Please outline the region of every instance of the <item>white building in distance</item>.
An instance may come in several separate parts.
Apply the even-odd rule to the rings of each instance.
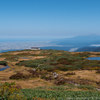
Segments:
[[[40,48],[38,47],[31,47],[31,50],[40,50]]]

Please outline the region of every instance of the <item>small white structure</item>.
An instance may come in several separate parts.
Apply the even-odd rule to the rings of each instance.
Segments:
[[[54,72],[53,75],[54,77],[56,74],[56,72]]]
[[[40,50],[40,48],[38,47],[31,47],[31,50]]]
[[[57,75],[55,71],[53,74],[54,78],[58,78],[58,73]]]
[[[54,77],[54,78],[58,78],[58,74],[57,73]]]

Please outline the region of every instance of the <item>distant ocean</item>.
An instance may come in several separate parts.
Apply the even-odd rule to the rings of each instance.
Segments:
[[[40,47],[40,49],[47,49],[60,50],[69,51],[70,49],[70,47],[66,47],[54,46],[48,46],[44,47]],[[7,50],[1,50],[0,53],[11,51],[23,50],[25,49],[11,49]],[[31,48],[31,47],[30,46],[30,48]]]

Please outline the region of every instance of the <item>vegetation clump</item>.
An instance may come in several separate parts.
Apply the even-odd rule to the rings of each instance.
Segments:
[[[95,72],[98,73],[100,74],[100,69],[99,69]]]
[[[15,85],[15,83],[14,82],[10,83],[6,82],[2,84],[1,82],[0,87],[0,100],[25,100],[27,99],[23,97],[25,96],[21,93],[21,87],[19,85]]]
[[[18,61],[18,57],[14,56],[9,56],[11,57],[6,57],[5,61],[6,60],[11,61]]]
[[[10,76],[9,78],[12,79],[18,79],[16,80],[21,79],[27,79],[31,77],[31,75],[24,75],[23,73],[19,72],[18,72],[15,74]]]
[[[7,63],[6,61],[5,61],[0,61],[0,65],[5,65],[6,67]]]
[[[29,98],[27,99],[30,100],[33,98],[38,98],[36,99],[38,100],[38,99],[43,100],[44,97],[44,100],[49,100],[47,99],[54,100],[52,99],[57,100],[69,100],[67,99],[72,98],[72,100],[77,100],[78,97],[80,99],[78,100],[83,100],[83,98],[86,98],[86,100],[93,100],[91,99],[96,100],[98,97],[98,100],[99,100],[100,96],[100,94],[97,90],[96,92],[92,91],[69,91],[71,90],[64,91],[61,89],[60,91],[60,88],[58,92],[57,90],[59,88],[55,87],[57,88],[53,90],[49,90],[45,89],[47,90],[37,89],[32,90],[34,89],[22,89],[22,93],[26,96],[25,97]]]
[[[25,74],[21,72],[17,72],[17,73],[10,76],[9,79],[18,79],[16,80],[21,79],[26,79],[30,78],[39,77],[40,74],[42,74],[38,72],[33,70],[28,70],[29,73],[27,74]]]
[[[65,74],[66,76],[71,75],[75,75],[75,72],[69,72]]]
[[[35,68],[39,67],[37,66],[39,65],[32,60],[23,61],[25,60],[21,61],[17,63],[16,64],[16,65],[21,66],[30,67]]]
[[[96,89],[92,86],[86,85],[81,85],[77,86],[77,88],[87,90],[87,89],[90,90],[94,90]]]
[[[53,83],[56,85],[64,85],[66,83],[66,79],[64,78],[60,78],[62,79],[58,79]]]

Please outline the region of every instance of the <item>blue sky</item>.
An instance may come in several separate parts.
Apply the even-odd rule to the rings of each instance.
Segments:
[[[91,34],[95,33],[96,34],[100,34],[100,0],[0,0],[0,36],[36,36],[49,37],[47,36],[56,37],[69,37],[79,35]]]

